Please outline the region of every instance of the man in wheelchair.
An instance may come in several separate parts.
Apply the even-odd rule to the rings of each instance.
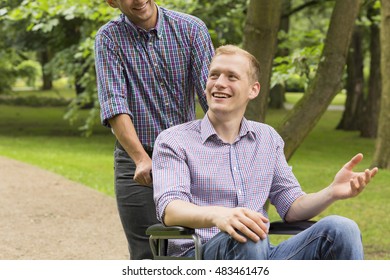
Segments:
[[[275,206],[281,218],[287,222],[308,220],[320,213],[335,201],[354,197],[360,194],[377,172],[377,168],[367,169],[363,172],[354,172],[353,168],[362,160],[362,154],[357,154],[341,168],[330,185],[316,193],[306,194],[301,188],[286,160],[283,152],[284,142],[274,129],[268,125],[247,120],[244,115],[248,102],[256,97],[260,92],[259,75],[259,63],[252,55],[236,46],[227,45],[217,49],[211,64],[205,92],[209,107],[208,111],[204,118],[170,128],[162,132],[156,140],[153,157],[153,172],[154,196],[159,220],[166,225],[179,225],[195,229],[202,242],[202,259],[232,260],[249,259],[363,259],[363,249],[360,231],[355,221],[339,216],[329,216],[322,219],[309,228],[275,246],[270,243],[268,237],[269,221],[267,217],[266,204],[267,200]],[[169,242],[168,253],[175,256],[194,256],[194,247],[191,241],[184,239],[176,239]]]

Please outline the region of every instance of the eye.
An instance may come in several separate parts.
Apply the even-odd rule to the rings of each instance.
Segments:
[[[210,73],[209,78],[212,79],[218,79],[219,75],[216,73]]]

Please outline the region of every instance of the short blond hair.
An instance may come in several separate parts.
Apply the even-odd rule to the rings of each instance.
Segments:
[[[211,62],[212,63],[215,57],[225,54],[226,55],[241,55],[247,58],[250,63],[249,76],[252,80],[257,82],[259,80],[260,74],[260,65],[257,59],[251,54],[245,50],[237,46],[233,45],[224,45],[219,47],[215,50],[215,54],[214,57]]]

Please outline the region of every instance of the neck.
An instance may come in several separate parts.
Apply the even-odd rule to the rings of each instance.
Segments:
[[[214,128],[219,138],[225,142],[226,143],[230,143],[230,144],[234,143],[237,138],[238,135],[240,130],[242,118],[237,118],[229,119],[219,118],[218,116],[211,114],[208,111],[208,116],[210,121]]]
[[[153,15],[151,19],[147,22],[145,24],[142,28],[143,28],[148,31],[153,28],[156,27],[158,19],[158,12],[157,5],[154,5],[153,11]]]

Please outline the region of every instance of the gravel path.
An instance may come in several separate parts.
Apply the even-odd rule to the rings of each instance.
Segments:
[[[114,199],[78,183],[73,182],[58,175],[33,166],[0,156],[0,260],[122,260],[129,259],[125,237],[121,226]]]

